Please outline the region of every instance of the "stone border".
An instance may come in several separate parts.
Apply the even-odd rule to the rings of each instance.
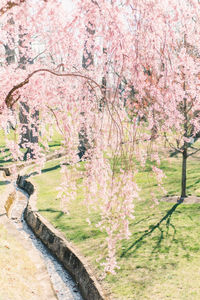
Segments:
[[[27,161],[22,163],[18,163],[6,166],[7,167],[0,166],[0,171],[2,171],[4,172],[6,176],[10,176],[12,173],[12,169],[15,168],[16,168],[17,171],[19,171],[24,168],[32,165],[35,164],[35,160],[29,160],[31,161]],[[60,152],[52,154],[50,154],[46,157],[46,161],[53,160],[53,159],[57,159],[65,155],[66,154],[62,151],[60,151]]]
[[[109,298],[105,294],[101,287],[97,281],[90,268],[78,252],[71,244],[70,242],[66,240],[62,234],[56,229],[42,216],[38,212],[35,205],[36,201],[36,195],[34,192],[34,187],[32,183],[26,180],[24,176],[19,175],[17,179],[17,186],[27,192],[29,196],[29,201],[24,213],[24,217],[27,223],[31,228],[36,235],[47,247],[57,258],[71,275],[75,281],[84,299],[89,300],[108,300]]]

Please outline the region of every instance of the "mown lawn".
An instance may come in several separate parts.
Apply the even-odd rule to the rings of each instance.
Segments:
[[[14,142],[14,140],[16,144],[18,140],[19,139],[17,135],[14,130],[10,130],[10,132],[6,134],[2,128],[0,131],[0,166],[4,166],[8,164],[10,164],[14,162],[12,155],[10,151],[6,146],[6,139]],[[43,152],[48,153],[52,153],[55,151],[60,149],[62,142],[62,136],[55,130],[54,129],[51,141],[46,141],[48,140],[44,138],[43,137],[42,142],[39,143],[40,146],[43,150]],[[46,148],[45,150],[44,143],[47,143],[49,148],[48,147],[48,152]],[[24,149],[20,149],[23,153],[27,150]]]
[[[11,163],[13,161],[11,155],[10,151],[9,150],[6,146],[6,144],[5,139],[7,138],[9,140],[15,140],[14,132],[12,131],[8,134],[6,135],[4,131],[5,130],[0,130],[0,165],[3,165]]]
[[[200,285],[199,281],[200,269],[200,233],[199,229],[200,215],[200,204],[180,204],[161,202],[156,206],[151,198],[151,192],[155,193],[160,200],[163,196],[163,192],[157,188],[156,180],[151,174],[149,162],[145,170],[141,170],[137,175],[137,181],[141,188],[141,200],[135,202],[135,218],[131,224],[132,237],[124,242],[118,247],[118,258],[120,269],[115,276],[109,274],[102,283],[111,294],[111,299],[125,300],[132,299],[149,299],[153,300],[170,299],[176,300],[200,299]],[[67,239],[71,240],[87,259],[95,271],[96,276],[100,275],[102,270],[96,260],[106,254],[105,235],[94,226],[90,226],[85,220],[88,216],[86,208],[82,204],[81,184],[79,187],[78,198],[69,205],[70,215],[63,214],[57,195],[56,187],[60,184],[61,178],[59,164],[59,160],[47,163],[42,174],[32,178],[38,189],[38,209],[52,224],[63,232]],[[180,195],[180,168],[181,162],[179,157],[162,160],[161,166],[167,176],[164,180],[164,186],[169,195]],[[188,194],[200,196],[200,177],[199,158],[195,157],[188,162]],[[100,219],[96,212],[90,217],[93,225]]]

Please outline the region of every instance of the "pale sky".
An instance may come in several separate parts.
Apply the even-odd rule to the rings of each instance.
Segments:
[[[69,12],[73,11],[73,9],[74,9],[76,4],[76,0],[61,0],[64,8]]]

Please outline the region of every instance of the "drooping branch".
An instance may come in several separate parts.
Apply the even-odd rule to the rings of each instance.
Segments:
[[[103,94],[105,94],[105,92],[100,84],[99,84],[94,80],[88,76],[80,74],[81,73],[58,73],[52,70],[43,68],[45,69],[40,69],[36,70],[29,74],[25,80],[20,83],[16,85],[10,90],[5,99],[6,106],[10,109],[12,109],[14,104],[20,99],[20,98],[19,94],[18,96],[15,100],[14,95],[20,88],[21,88],[27,84],[28,84],[30,79],[36,74],[42,72],[46,72],[51,74],[55,76],[62,77],[75,77],[84,79],[91,83],[93,83],[100,91],[102,95],[104,95],[108,111],[111,117],[111,118],[118,129],[118,130],[120,133],[120,138],[121,136],[121,132],[120,127],[116,120],[114,118],[108,104],[108,100],[106,96]],[[2,114],[2,110],[0,113],[1,114]]]
[[[9,1],[1,8],[0,9],[0,16],[4,15],[6,13],[14,7],[19,6],[27,1],[28,0],[20,0],[17,2],[13,1]],[[46,2],[49,0],[44,0],[42,1]]]
[[[187,155],[188,157],[192,156],[198,152],[200,151],[200,149],[196,149],[195,151]]]
[[[180,148],[175,147],[169,140],[167,136],[166,132],[164,132],[164,136],[167,143],[168,143],[171,148],[175,150],[174,154],[173,152],[171,156],[173,156],[177,154],[178,153],[182,153],[182,149]]]
[[[61,134],[64,135],[64,133],[62,129],[60,127],[58,119],[55,112],[52,108],[47,105],[46,107],[51,111],[56,121],[57,126]]]
[[[0,16],[1,16],[6,13],[13,8],[13,7],[18,6],[21,4],[26,2],[26,0],[20,0],[19,2],[9,1],[1,8],[0,9]]]
[[[32,73],[28,75],[26,79],[20,83],[16,85],[10,90],[5,99],[6,106],[11,109],[16,102],[17,102],[16,99],[14,101],[14,93],[24,86],[29,83],[30,78],[34,76],[36,74],[42,72],[46,72],[51,74],[55,76],[62,77],[73,77],[82,78],[88,80],[88,81],[93,83],[95,86],[99,88],[102,93],[102,88],[96,81],[85,75],[83,75],[75,73],[58,73],[54,71],[47,69],[39,69],[32,72]]]

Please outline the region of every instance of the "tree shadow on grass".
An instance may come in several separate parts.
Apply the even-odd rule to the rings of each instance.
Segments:
[[[49,168],[46,168],[41,171],[41,173],[46,173],[57,169],[60,168],[60,164],[57,165]],[[30,178],[28,177],[34,176],[39,174],[39,172],[35,171],[34,171],[30,173],[26,175],[25,174],[25,178]]]
[[[196,185],[200,183],[200,179],[197,180],[191,184],[189,185],[187,185],[187,189],[195,187]]]
[[[51,209],[52,208],[49,208],[45,209],[40,209],[37,211],[42,212],[48,212],[53,213],[58,215],[54,218],[57,219],[58,219],[62,217],[65,213],[63,211]]]
[[[6,216],[6,213],[2,213],[4,214],[0,214],[0,217],[2,217]]]
[[[0,159],[0,163],[8,163],[13,161],[11,158],[9,159]]]
[[[8,152],[9,150],[9,149],[4,147],[0,147],[1,152],[3,149],[3,152]]]
[[[55,147],[61,146],[61,143],[53,143],[55,144],[50,144],[49,146],[50,148]]]
[[[44,173],[55,170],[59,168],[60,168],[60,164],[57,165],[49,168],[46,168],[44,169],[40,172]]]
[[[0,181],[0,186],[6,185],[10,184],[10,181],[6,181],[8,180],[4,181]]]
[[[182,202],[177,202],[176,204],[172,206],[170,210],[168,210],[164,217],[158,222],[154,225],[148,226],[150,227],[146,230],[142,232],[144,233],[135,241],[125,250],[124,249],[120,256],[121,258],[124,257],[129,256],[130,250],[132,253],[136,252],[137,249],[141,247],[144,242],[144,239],[149,236],[157,229],[160,231],[160,235],[155,246],[152,251],[152,253],[154,253],[158,251],[160,249],[162,240],[164,239],[164,231],[161,227],[160,225],[165,221],[166,221],[166,227],[165,236],[167,237],[169,232],[169,228],[172,227],[174,232],[173,235],[172,240],[174,240],[176,232],[175,226],[171,223],[171,217],[174,212],[176,209]]]
[[[90,227],[91,226],[88,227],[86,220],[82,220],[81,222],[80,218],[77,222],[77,219],[70,216],[59,210],[49,208],[47,209],[43,209],[37,210],[41,213],[42,212],[46,212],[50,213],[52,217],[50,222],[67,237],[67,239],[71,240],[74,242],[82,242],[91,238],[94,239],[98,238],[99,235],[101,237],[102,233],[99,229]],[[62,217],[65,215],[67,217],[66,218]],[[66,223],[67,218],[68,220]]]

